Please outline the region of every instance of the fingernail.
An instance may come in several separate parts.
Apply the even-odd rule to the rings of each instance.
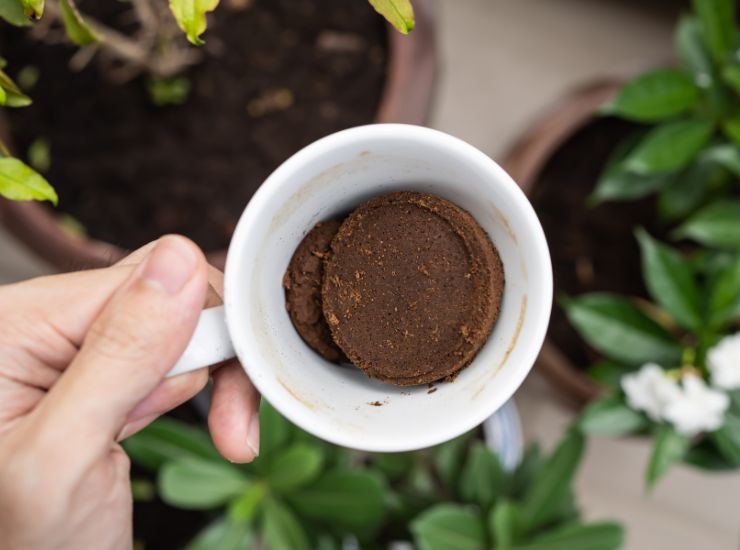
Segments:
[[[152,284],[159,287],[166,292],[173,295],[179,293],[192,276],[196,263],[196,254],[192,247],[184,239],[175,237],[165,237],[159,240],[151,254],[145,263],[142,275],[143,279]]]
[[[253,453],[255,458],[259,456],[260,440],[259,414],[255,412],[250,420],[247,435],[247,446]]]

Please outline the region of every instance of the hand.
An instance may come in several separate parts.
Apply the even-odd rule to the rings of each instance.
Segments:
[[[208,280],[219,295],[222,291],[222,274],[208,266],[199,249],[185,238],[169,236],[144,247],[114,267],[47,277],[0,288],[0,549],[93,548],[130,548],[132,541],[132,500],[129,479],[130,462],[117,441],[138,431],[160,415],[195,395],[208,381],[208,371],[202,370],[169,379],[164,378],[186,347],[207,297]],[[215,445],[225,457],[235,462],[249,462],[258,454],[259,434],[257,410],[259,397],[239,365],[233,360],[212,371],[214,381],[209,426]]]

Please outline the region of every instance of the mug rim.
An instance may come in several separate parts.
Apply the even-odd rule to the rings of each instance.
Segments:
[[[373,452],[398,452],[429,447],[451,439],[479,425],[513,396],[533,367],[545,338],[549,324],[553,295],[553,280],[551,259],[543,228],[531,204],[522,190],[502,167],[479,149],[463,140],[441,131],[421,126],[390,123],[382,123],[353,127],[328,135],[304,147],[281,164],[265,181],[253,196],[241,215],[228,250],[225,271],[225,303],[227,327],[238,357],[255,387],[281,414],[300,427],[322,439],[338,445]],[[237,263],[248,247],[248,240],[254,226],[260,222],[258,213],[280,194],[289,180],[284,175],[293,174],[310,160],[338,148],[384,137],[397,139],[442,141],[445,147],[453,147],[491,174],[501,184],[532,231],[532,237],[528,244],[532,253],[547,269],[540,273],[542,280],[542,305],[535,316],[535,322],[528,332],[526,340],[528,348],[525,352],[526,361],[522,361],[507,384],[489,400],[490,406],[475,414],[467,415],[462,423],[453,423],[422,435],[410,446],[389,438],[384,444],[369,445],[347,440],[332,429],[329,423],[307,422],[281,409],[279,397],[255,377],[250,376],[250,372],[261,368],[257,361],[250,361],[252,350],[244,344],[250,339],[247,332],[232,331],[235,305],[230,297],[235,295],[230,289],[239,282],[236,278]]]

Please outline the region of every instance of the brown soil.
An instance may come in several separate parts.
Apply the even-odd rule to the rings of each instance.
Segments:
[[[646,296],[646,291],[642,282],[639,249],[633,232],[636,227],[642,226],[655,235],[661,236],[661,228],[656,219],[655,199],[651,197],[635,201],[606,203],[593,208],[587,207],[585,203],[612,152],[621,141],[635,131],[635,125],[612,119],[602,119],[589,124],[563,145],[549,161],[534,186],[531,200],[540,218],[549,244],[552,257],[556,295],[576,296],[588,292],[612,292],[629,295]],[[555,303],[548,335],[563,352],[580,368],[587,368],[598,356],[586,345],[569,323],[561,307]]]
[[[72,215],[95,237],[131,249],[169,231],[188,235],[209,251],[226,247],[238,216],[254,192],[274,168],[300,148],[322,136],[347,127],[372,122],[385,80],[386,33],[383,21],[364,0],[256,0],[249,9],[231,13],[224,4],[215,13],[205,37],[206,61],[185,73],[191,84],[190,96],[184,106],[156,107],[149,98],[144,78],[116,86],[103,79],[95,62],[78,74],[71,74],[67,67],[74,48],[64,45],[49,45],[31,41],[23,31],[3,30],[0,47],[14,77],[23,66],[35,65],[42,75],[30,94],[36,103],[28,109],[7,110],[18,152],[23,156],[34,139],[42,137],[51,145],[51,169],[46,175],[60,193],[59,209]],[[117,17],[115,13],[98,13],[102,10],[122,10],[123,3],[113,2],[83,2],[81,7],[105,20]]]

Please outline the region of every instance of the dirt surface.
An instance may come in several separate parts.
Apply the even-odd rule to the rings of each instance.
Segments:
[[[322,136],[347,127],[372,122],[385,79],[386,33],[383,21],[364,0],[255,0],[247,10],[233,12],[221,5],[206,32],[205,62],[186,72],[192,90],[184,106],[157,107],[152,103],[143,78],[118,86],[107,81],[94,62],[80,73],[69,73],[68,62],[75,49],[65,45],[51,45],[32,41],[24,31],[3,30],[0,46],[12,77],[27,65],[39,68],[40,78],[30,92],[35,104],[27,109],[7,110],[19,155],[24,156],[35,138],[47,139],[51,150],[51,168],[46,175],[59,192],[59,210],[71,214],[92,236],[132,249],[162,234],[175,231],[189,236],[209,251],[227,246],[236,221],[252,194],[276,166],[300,148]],[[121,11],[123,4],[111,1],[95,3],[81,2],[82,10],[94,11],[100,19],[121,19],[122,14],[98,13],[105,8]]]
[[[605,119],[595,121],[576,134],[550,159],[534,187],[531,199],[541,221],[548,241],[552,257],[556,298],[563,294],[574,296],[593,291],[613,292],[628,295],[647,296],[641,277],[639,248],[633,232],[636,227],[643,226],[654,235],[662,236],[661,226],[656,220],[655,198],[647,198],[635,201],[606,203],[593,208],[586,207],[586,202],[608,158],[617,145],[635,130],[635,126],[621,121]],[[578,367],[587,368],[598,356],[587,347],[568,321],[561,307],[555,303],[548,335]]]

